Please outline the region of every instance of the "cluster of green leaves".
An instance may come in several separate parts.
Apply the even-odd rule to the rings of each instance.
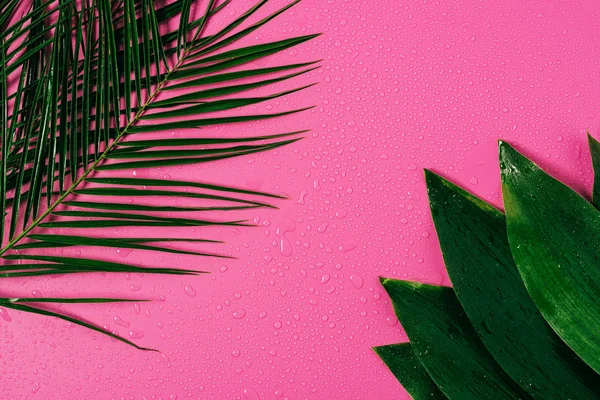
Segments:
[[[251,69],[248,64],[313,39],[316,35],[299,36],[257,45],[235,45],[299,2],[295,0],[263,18],[255,18],[269,0],[258,0],[251,8],[211,34],[205,34],[210,23],[230,2],[179,0],[157,8],[152,0],[0,0],[0,199],[5,217],[0,219],[0,278],[100,272],[138,272],[163,274],[196,275],[204,271],[173,268],[151,268],[96,259],[48,255],[47,249],[59,247],[96,246],[223,258],[213,253],[178,250],[160,243],[219,241],[178,237],[111,237],[97,234],[98,228],[125,227],[247,226],[246,221],[208,218],[194,215],[273,206],[268,201],[282,196],[227,186],[180,180],[167,180],[112,176],[110,172],[206,163],[270,150],[298,141],[305,131],[238,137],[143,138],[145,133],[210,126],[271,119],[305,110],[300,108],[278,113],[236,115],[236,109],[283,97],[310,86],[258,96],[243,96],[243,93],[289,80],[317,68],[316,61]],[[95,325],[44,308],[49,303],[128,301],[123,299],[22,298],[0,300],[0,306],[28,312],[57,317],[106,334],[131,345],[138,346]],[[171,205],[171,200],[184,198],[213,203],[205,206],[184,207]],[[159,198],[162,204],[140,205],[145,198]],[[66,235],[54,233],[47,228],[68,228]],[[137,201],[115,201],[120,195]],[[194,10],[201,10],[199,18],[193,18]],[[78,200],[76,195],[86,195],[86,201]]]
[[[452,288],[391,279],[380,279],[392,301],[396,313],[409,338],[409,343],[378,347],[374,349],[414,399],[530,399],[599,399],[600,392],[600,261],[600,143],[589,137],[595,175],[592,203],[548,174],[505,142],[499,144],[505,214],[429,170],[425,173],[432,216]]]

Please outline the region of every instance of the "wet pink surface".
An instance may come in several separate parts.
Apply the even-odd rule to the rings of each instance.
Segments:
[[[12,296],[105,295],[155,299],[147,304],[63,306],[161,353],[142,352],[66,322],[3,310],[0,314],[0,398],[14,399],[407,399],[406,393],[369,348],[406,339],[378,282],[379,275],[448,285],[428,210],[422,170],[426,166],[456,181],[486,199],[500,205],[496,144],[498,137],[510,141],[557,176],[587,193],[591,183],[590,161],[585,146],[585,128],[598,137],[600,89],[600,4],[596,1],[513,1],[489,2],[455,1],[305,0],[249,39],[258,42],[323,31],[319,39],[261,62],[261,66],[323,58],[322,68],[280,86],[281,90],[317,81],[321,84],[295,95],[253,107],[250,111],[271,112],[316,104],[316,109],[276,121],[207,129],[207,135],[273,133],[312,128],[305,140],[273,152],[207,165],[137,172],[138,176],[232,183],[241,187],[288,194],[291,200],[274,202],[281,209],[244,212],[259,227],[242,229],[179,229],[177,235],[223,239],[228,243],[210,248],[238,258],[223,260],[98,249],[83,249],[81,257],[96,255],[146,265],[202,268],[213,274],[195,277],[105,275],[2,281],[3,291]],[[236,0],[224,16],[231,18],[250,6],[249,0]],[[263,15],[285,2],[274,0],[265,9]],[[127,235],[125,228],[113,234]]]

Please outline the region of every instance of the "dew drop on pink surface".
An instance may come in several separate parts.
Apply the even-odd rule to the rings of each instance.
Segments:
[[[186,294],[191,297],[195,297],[196,296],[196,292],[195,291],[191,285],[186,285],[184,289]]]
[[[132,339],[139,339],[144,337],[144,333],[142,330],[138,329],[134,329],[129,332],[129,337]]]
[[[12,319],[8,313],[8,312],[6,309],[2,308],[0,308],[0,316],[3,320],[7,322],[11,322],[12,320]]]
[[[351,281],[353,286],[358,289],[362,288],[364,283],[363,279],[359,276],[355,275],[351,275],[350,277],[350,281]]]
[[[343,253],[347,253],[351,251],[357,247],[358,243],[355,239],[350,239],[352,240],[349,240],[340,245],[339,250]]]
[[[243,399],[246,400],[260,400],[260,396],[259,395],[254,389],[250,388],[247,388],[243,390]]]
[[[131,322],[123,319],[119,316],[114,316],[113,319],[116,324],[123,327],[129,327]]]
[[[233,314],[233,318],[237,319],[241,319],[245,317],[246,313],[243,309],[237,309]]]

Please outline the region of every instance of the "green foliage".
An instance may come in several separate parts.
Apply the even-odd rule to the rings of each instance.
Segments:
[[[600,345],[600,305],[597,301],[600,290],[599,258],[600,250],[600,212],[580,195],[547,174],[505,142],[500,142],[499,147],[505,214],[432,172],[425,172],[432,215],[452,288],[420,284],[390,279],[382,280],[411,343],[412,354],[385,355],[382,359],[401,380],[404,376],[398,372],[404,368],[413,370],[416,358],[440,391],[450,399],[485,398],[600,399],[599,375]],[[600,175],[599,144],[590,137],[590,145],[596,179]],[[430,398],[428,392],[411,390],[415,380],[411,378],[405,387],[414,399]],[[596,201],[598,178],[593,195]]]
[[[199,182],[115,177],[109,171],[207,163],[270,150],[299,141],[306,131],[239,137],[144,138],[143,133],[188,128],[199,132],[199,127],[270,119],[304,111],[295,109],[277,113],[235,116],[232,110],[291,95],[312,85],[260,96],[243,96],[243,93],[292,79],[317,68],[315,61],[253,69],[247,64],[313,39],[316,35],[299,36],[252,46],[236,44],[299,2],[295,0],[258,21],[248,23],[268,1],[262,0],[219,30],[206,35],[211,20],[222,14],[229,1],[204,1],[181,0],[159,7],[151,0],[30,0],[0,0],[0,197],[5,214],[0,223],[0,278],[100,272],[138,272],[195,276],[203,271],[174,268],[151,268],[96,259],[47,255],[44,250],[59,247],[94,246],[212,257],[225,257],[217,253],[178,250],[160,244],[166,242],[193,242],[220,243],[216,240],[169,237],[145,238],[137,237],[105,238],[89,233],[90,228],[130,227],[129,231],[144,227],[249,226],[245,221],[204,216],[223,212],[275,206],[270,203],[282,197],[273,194]],[[126,299],[0,299],[0,306],[65,319],[137,347],[133,343],[89,322],[47,310],[44,303],[130,301]],[[170,205],[169,199],[179,198],[210,200],[215,205],[186,207]],[[116,197],[159,198],[161,204],[145,205],[114,201]],[[67,234],[50,233],[47,228],[70,228]],[[193,19],[192,9],[203,9],[199,18]],[[79,201],[76,195],[84,195],[94,200]]]

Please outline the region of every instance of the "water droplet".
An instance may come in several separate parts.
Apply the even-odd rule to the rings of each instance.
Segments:
[[[12,319],[8,313],[6,309],[2,308],[0,308],[0,317],[7,322],[11,322],[12,320]]]
[[[300,194],[300,197],[298,201],[296,202],[299,204],[305,204],[305,198],[308,193],[306,190],[302,190]]]
[[[233,314],[233,318],[237,319],[241,319],[245,317],[246,313],[243,309],[237,309]]]
[[[364,281],[363,280],[360,276],[355,275],[351,275],[350,278],[350,280],[354,287],[358,289],[362,288],[363,286]]]
[[[196,292],[195,291],[191,285],[186,285],[184,289],[186,294],[191,297],[195,297],[196,296]]]
[[[124,327],[128,327],[130,326],[130,322],[121,318],[120,316],[114,316],[113,319],[116,324]]]
[[[138,329],[135,329],[129,332],[129,337],[133,339],[139,339],[144,337],[144,333],[142,330]]]
[[[351,251],[357,247],[358,243],[356,240],[352,239],[345,242],[341,245],[340,245],[339,249],[342,253],[346,253],[350,251]]]
[[[246,388],[243,392],[243,396],[244,400],[260,400],[260,397],[256,391],[250,388]]]

